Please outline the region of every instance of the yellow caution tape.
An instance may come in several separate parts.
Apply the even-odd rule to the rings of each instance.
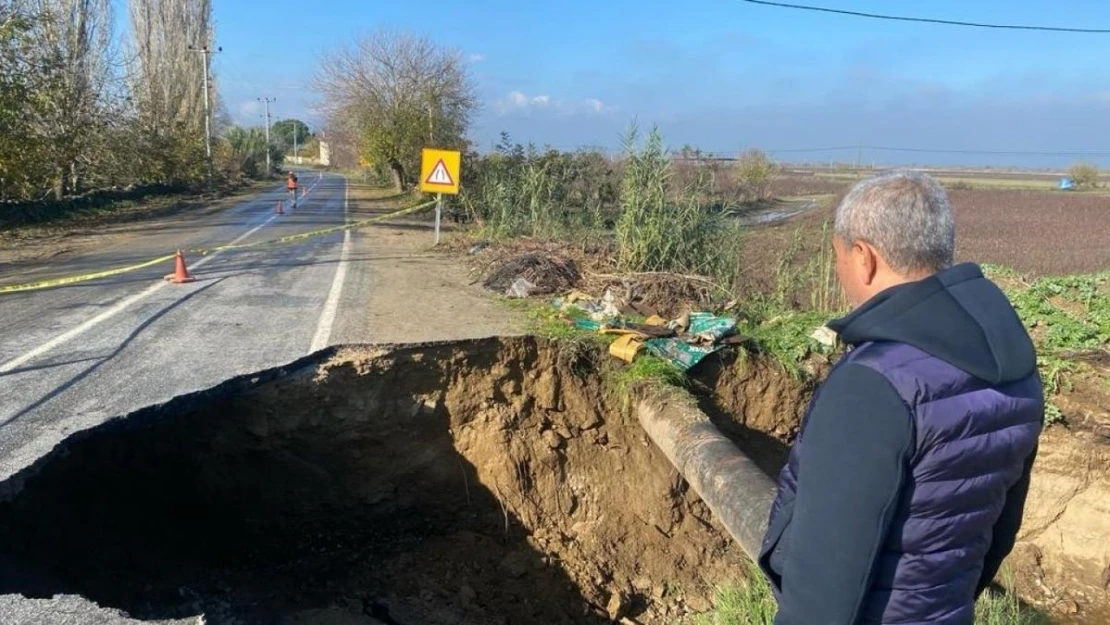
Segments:
[[[255,247],[271,244],[278,244],[299,241],[318,236],[346,230],[355,230],[379,222],[407,215],[435,205],[435,200],[429,202],[371,218],[339,226],[329,227],[268,240],[255,242],[247,244],[228,245],[205,249],[189,250],[203,253]]]
[[[353,230],[386,220],[410,214],[435,205],[435,200],[371,218],[339,226],[325,228],[247,244],[227,245],[210,248],[195,248],[186,250],[191,253],[199,253],[203,255],[215,252],[249,248],[272,244],[279,244],[305,240],[314,237],[346,230]],[[38,282],[14,285],[0,286],[0,294],[38,290],[110,277],[152,266],[175,258],[176,253],[144,261],[137,264],[109,269],[97,272],[45,280]]]
[[[142,262],[138,264],[115,268],[98,272],[52,279],[31,283],[18,285],[0,286],[0,294],[36,290],[60,286],[80,282],[94,280],[113,276],[137,270],[170,260],[175,258],[176,254],[171,254]]]

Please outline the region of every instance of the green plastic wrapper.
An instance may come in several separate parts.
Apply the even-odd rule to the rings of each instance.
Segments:
[[[710,343],[714,343],[735,332],[737,324],[735,319],[717,316],[704,312],[691,312],[689,318],[688,334]]]
[[[688,370],[696,365],[708,355],[720,350],[721,346],[713,345],[696,345],[688,343],[681,339],[673,338],[657,338],[646,341],[644,345],[651,353],[670,362],[683,370]]]

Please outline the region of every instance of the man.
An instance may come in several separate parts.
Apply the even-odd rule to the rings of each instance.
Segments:
[[[1044,412],[1044,398],[1033,343],[1004,294],[971,262],[953,266],[954,225],[945,191],[931,177],[911,172],[889,172],[858,183],[836,209],[834,243],[837,276],[854,311],[829,325],[849,349],[814,396],[779,482],[759,562],[771,581],[779,602],[776,625],[845,625],[859,623],[955,625],[972,624],[974,604],[1012,548],[1020,523]]]

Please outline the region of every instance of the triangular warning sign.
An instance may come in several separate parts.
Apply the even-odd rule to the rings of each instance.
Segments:
[[[426,184],[433,184],[438,185],[453,186],[454,183],[443,159],[439,159],[434,167],[425,181]]]

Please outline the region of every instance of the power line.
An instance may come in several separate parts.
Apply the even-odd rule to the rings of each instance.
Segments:
[[[1017,156],[1110,156],[1110,151],[1098,150],[1061,150],[1057,151],[1047,150],[1043,151],[1033,150],[989,150],[955,149],[921,148],[885,146],[875,146],[865,145],[838,146],[811,148],[800,148],[776,150],[766,150],[771,153],[796,153],[859,150],[917,153],[949,154],[990,155]]]
[[[998,156],[1047,156],[1070,157],[1110,157],[1110,150],[1001,150],[946,148],[923,148],[880,145],[855,144],[853,145],[831,145],[827,146],[773,149],[762,149],[769,154],[787,154],[820,153],[856,151],[917,153],[933,154],[989,155]],[[592,151],[608,153],[621,153],[624,148],[594,144],[567,144],[537,143],[533,146],[540,152],[551,149],[563,152]],[[699,149],[698,153],[703,157],[734,157],[744,150],[738,148],[721,150]],[[672,147],[668,151],[676,155],[682,151]]]
[[[1110,34],[1110,29],[1098,29],[1023,25],[983,23],[927,18],[888,15],[812,6],[769,1],[765,0],[738,0],[747,3],[775,7],[867,18],[896,21],[961,26],[994,29],[1096,34]]]

